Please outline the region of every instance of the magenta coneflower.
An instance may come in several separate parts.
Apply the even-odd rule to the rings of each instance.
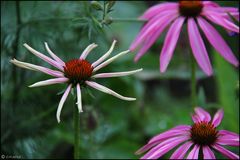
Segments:
[[[240,64],[225,41],[218,32],[209,22],[212,22],[223,27],[228,31],[239,33],[239,27],[232,22],[231,16],[239,21],[239,12],[237,8],[231,7],[221,7],[216,3],[208,1],[181,1],[178,3],[174,3],[168,2],[159,4],[152,7],[147,10],[140,18],[148,21],[141,30],[131,45],[129,50],[134,50],[138,47],[141,46],[139,51],[135,58],[135,61],[138,61],[140,57],[144,55],[157,39],[164,30],[166,28],[170,25],[170,27],[167,33],[160,56],[160,71],[165,72],[169,63],[171,59],[183,25],[186,21],[187,26],[190,45],[194,56],[201,69],[208,75],[212,75],[212,67],[202,38],[199,31],[198,26],[199,26],[212,46],[229,62],[237,67]]]
[[[217,130],[216,127],[220,124],[224,114],[221,109],[215,114],[213,119],[211,122],[211,115],[203,109],[198,107],[195,110],[196,114],[192,115],[192,119],[194,123],[192,126],[186,125],[180,125],[173,128],[154,137],[144,146],[135,153],[140,154],[148,150],[150,150],[140,159],[157,159],[165,154],[176,146],[180,145],[178,149],[171,155],[170,159],[182,159],[186,157],[188,159],[199,159],[199,153],[202,153],[204,159],[215,159],[215,154],[214,156],[213,150],[217,151],[227,157],[231,159],[239,159],[239,156],[228,150],[221,145],[239,146],[239,135],[235,133],[225,130]]]
[[[92,80],[99,78],[104,78],[125,76],[133,74],[138,72],[142,70],[142,69],[124,72],[102,73],[96,74],[97,71],[106,66],[112,62],[119,57],[126,54],[130,51],[128,50],[120,53],[105,61],[106,58],[110,55],[114,48],[116,41],[114,40],[109,50],[101,57],[93,63],[91,63],[85,60],[87,56],[97,45],[93,43],[86,48],[78,59],[73,59],[67,62],[64,62],[57,56],[52,52],[46,42],[45,45],[46,49],[52,58],[50,58],[39,52],[30,47],[29,45],[25,44],[24,45],[29,51],[46,62],[57,68],[58,70],[54,70],[40,66],[32,64],[19,61],[15,59],[11,60],[10,62],[20,67],[36,71],[39,71],[52,76],[55,78],[38,82],[28,87],[36,87],[49,85],[61,83],[67,83],[68,86],[63,95],[58,106],[56,117],[58,122],[60,122],[60,114],[64,103],[71,89],[76,86],[77,96],[77,100],[78,108],[79,112],[82,112],[81,92],[81,88],[87,85],[93,88],[108,94],[110,94],[118,98],[123,100],[130,101],[136,100],[135,98],[125,97],[115,92],[110,89],[95,82]]]

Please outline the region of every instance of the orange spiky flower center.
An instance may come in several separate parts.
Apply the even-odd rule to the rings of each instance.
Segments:
[[[209,145],[214,144],[217,138],[218,132],[215,127],[214,127],[212,123],[208,122],[206,122],[202,121],[202,122],[195,123],[192,127],[190,133],[191,131],[191,138],[194,143],[200,145]]]
[[[203,6],[202,2],[197,0],[193,0],[185,1],[180,0],[179,5],[179,11],[182,16],[189,17],[195,17],[199,15],[201,13]]]
[[[69,78],[71,84],[76,85],[78,83],[82,84],[92,76],[93,68],[91,64],[87,61],[82,59],[73,59],[65,63],[64,72],[65,76],[68,78]]]

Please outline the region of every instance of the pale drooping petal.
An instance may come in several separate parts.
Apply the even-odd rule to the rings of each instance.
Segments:
[[[137,73],[138,72],[142,71],[142,69],[138,69],[136,70],[123,72],[119,72],[107,73],[100,73],[92,76],[92,78],[105,78],[116,77],[125,76]]]
[[[207,21],[200,17],[198,17],[197,20],[199,24],[199,25],[205,34],[207,38],[212,45],[221,55],[222,56],[229,62],[236,66],[238,66],[238,61],[232,52],[232,50],[230,48],[221,36],[214,27],[210,25]]]
[[[60,122],[60,117],[61,111],[63,107],[64,103],[65,102],[68,95],[71,89],[72,85],[73,84],[69,84],[61,99],[57,109],[57,112],[56,117],[59,124]]]
[[[95,67],[105,60],[112,52],[114,48],[117,41],[115,40],[114,40],[109,50],[101,57],[96,61],[93,63],[92,64],[93,67]]]
[[[178,17],[171,26],[166,36],[162,50],[160,56],[160,70],[161,72],[165,72],[172,56],[175,48],[176,46],[177,41],[180,34],[183,23],[185,19],[184,17]]]
[[[195,144],[193,148],[190,152],[188,156],[187,155],[187,159],[198,159],[199,152],[200,146],[196,144]]]
[[[81,91],[80,84],[78,83],[76,87],[77,89],[77,101],[76,105],[77,103],[79,113],[84,111],[82,109],[82,104]]]
[[[65,63],[55,54],[51,51],[46,41],[45,43],[45,47],[47,51],[53,59],[63,66],[65,66]]]
[[[107,60],[99,65],[93,69],[93,72],[95,72],[100,69],[106,66],[112,62],[116,59],[119,58],[119,57],[124,55],[128,53],[130,51],[128,50],[121,52],[113,57]]]
[[[176,137],[171,139],[171,141],[169,141],[167,140],[161,143],[152,149],[146,154],[142,157],[140,158],[143,159],[157,159],[164,155],[166,153],[170,150],[172,149],[181,143],[189,139],[189,137],[184,136],[182,137]]]
[[[136,150],[135,154],[140,154],[148,150],[157,144],[158,144],[167,139],[168,139],[179,136],[187,135],[189,133],[187,133],[191,127],[191,126],[184,125],[181,125],[177,126],[169,130],[155,136],[151,139],[150,140],[147,144],[142,147],[137,151]]]
[[[64,74],[62,72],[54,70],[44,67],[28,63],[19,61],[15,59],[9,61],[19,67],[31,70],[43,72],[43,73],[56,77],[64,77]]]
[[[67,82],[69,79],[64,77],[62,78],[58,78],[50,79],[38,82],[31,85],[28,87],[37,87],[49,85],[63,83]]]
[[[215,113],[214,117],[212,121],[212,124],[216,127],[221,123],[224,113],[225,112],[221,109],[219,110],[218,110],[216,114]]]
[[[155,5],[152,7],[151,7],[146,11],[144,13],[140,18],[141,19],[149,19],[164,11],[169,10],[178,10],[178,3],[160,3],[162,4]]]
[[[215,144],[211,146],[225,156],[231,159],[239,159],[239,156],[232,152],[219,145]]]
[[[97,45],[94,43],[91,44],[84,50],[79,59],[85,59],[92,50],[98,46],[99,45]]]
[[[202,13],[202,15],[203,15],[208,19],[213,22],[229,30],[234,32],[239,33],[239,27],[227,19],[220,15],[215,12],[212,12],[208,10],[204,10]]]
[[[216,159],[214,154],[208,146],[207,145],[202,147],[203,151],[203,158],[206,159]]]
[[[189,141],[189,142],[184,143],[186,144],[180,145],[180,146],[172,155],[170,158],[171,159],[183,159],[189,149],[193,144],[193,143]]]
[[[93,88],[103,92],[114,96],[120,99],[128,101],[132,101],[136,100],[136,98],[126,97],[123,96],[115,92],[110,89],[95,82],[89,81],[85,81],[86,84]]]
[[[165,23],[170,23],[173,19],[177,17],[178,15],[177,11],[167,11],[167,13],[161,13],[157,16],[152,19],[145,25],[144,26],[141,30],[139,34],[137,35],[135,39],[132,43],[130,47],[131,52],[132,51],[136,49],[148,36],[155,32],[157,32],[158,28]],[[171,20],[170,22],[168,21]]]
[[[211,74],[212,76],[212,66],[211,66],[209,58],[203,41],[199,32],[196,24],[194,19],[193,18],[189,18],[188,21],[188,34],[190,42],[190,43],[193,53],[194,56],[199,65],[206,74],[210,76]]]
[[[202,121],[209,122],[211,119],[211,117],[209,113],[203,109],[199,107],[196,107],[194,110],[198,116],[201,120]]]
[[[153,30],[151,34],[145,39],[144,43],[143,43],[141,48],[137,54],[134,59],[135,62],[139,60],[147,51],[159,37],[164,30],[177,16],[178,15],[173,15],[175,16],[163,16],[166,17],[162,20],[161,25],[160,25],[155,29],[157,30]]]
[[[48,57],[32,48],[27,44],[25,42],[24,46],[32,53],[46,62],[57,68],[62,71],[64,70],[62,65],[57,62],[54,60]]]

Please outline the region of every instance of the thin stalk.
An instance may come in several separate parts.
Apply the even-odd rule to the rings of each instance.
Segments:
[[[193,108],[196,107],[197,103],[196,92],[196,83],[197,85],[196,80],[196,65],[195,60],[192,54],[190,55],[191,59],[191,105]]]
[[[78,111],[78,107],[77,109],[75,102],[74,105],[74,159],[79,159],[80,153],[79,145],[80,143],[80,115]]]

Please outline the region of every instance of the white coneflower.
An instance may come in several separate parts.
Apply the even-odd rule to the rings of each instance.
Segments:
[[[71,89],[72,88],[76,87],[77,93],[77,104],[79,112],[82,112],[81,87],[85,85],[89,86],[105,93],[110,94],[118,98],[123,100],[130,101],[136,100],[136,98],[127,97],[123,96],[104,86],[93,81],[96,78],[104,78],[125,76],[133,74],[138,72],[143,69],[139,69],[131,71],[124,72],[102,73],[96,74],[97,71],[106,66],[121,56],[128,54],[129,50],[124,51],[106,60],[105,59],[110,55],[114,48],[116,40],[114,40],[109,50],[105,54],[92,64],[85,59],[91,51],[98,45],[94,44],[91,44],[84,50],[79,59],[73,59],[67,62],[63,61],[51,51],[47,43],[45,42],[46,49],[52,58],[48,57],[32,48],[29,45],[25,44],[24,45],[29,51],[46,62],[57,68],[58,70],[54,70],[44,67],[32,64],[19,61],[15,59],[9,61],[20,67],[36,71],[39,71],[52,76],[56,78],[41,81],[29,86],[30,87],[36,87],[50,85],[60,83],[67,83],[68,86],[63,95],[58,106],[56,117],[58,122],[60,122],[60,116],[63,105]]]

